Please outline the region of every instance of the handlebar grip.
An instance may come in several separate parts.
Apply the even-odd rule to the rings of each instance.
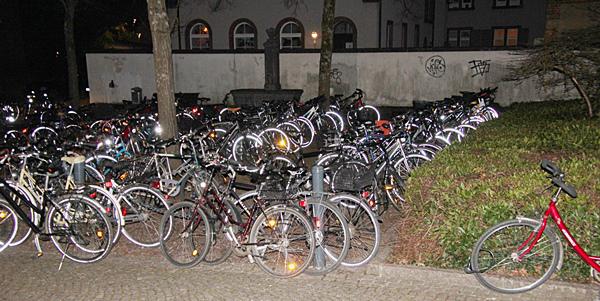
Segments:
[[[553,176],[556,176],[562,173],[558,166],[548,160],[544,159],[542,161],[540,165],[542,169],[549,173]]]

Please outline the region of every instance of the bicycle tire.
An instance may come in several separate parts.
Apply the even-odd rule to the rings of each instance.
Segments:
[[[275,277],[282,278],[290,278],[298,275],[304,271],[312,262],[315,251],[315,238],[312,223],[302,211],[294,207],[282,205],[275,205],[266,209],[255,218],[249,237],[249,244],[251,247],[251,253],[256,264],[265,272]],[[281,255],[278,253],[284,253],[282,262],[278,261]],[[270,266],[273,261],[274,265]],[[293,256],[289,255],[293,252]]]
[[[24,198],[32,204],[36,204],[37,203],[34,198],[29,192],[28,190],[15,182],[11,181],[6,181],[8,185],[21,195],[19,196],[15,196],[17,200],[15,200],[24,213],[28,214],[28,218],[36,224],[39,221],[40,215],[34,212],[34,210],[28,206],[23,202],[21,202],[21,198]],[[32,232],[32,230],[27,223],[23,221],[21,217],[17,215],[19,225],[17,228],[17,232],[15,237],[11,241],[9,246],[13,247],[17,246],[23,243],[28,239]]]
[[[108,256],[113,245],[112,241],[113,233],[110,221],[106,215],[102,212],[100,204],[89,198],[82,195],[71,194],[62,196],[48,212],[46,218],[46,232],[59,252],[74,262],[83,263],[93,263],[101,260]]]
[[[122,233],[128,240],[137,245],[143,247],[155,247],[159,246],[161,238],[159,232],[159,228],[163,215],[169,209],[169,205],[159,192],[145,185],[132,185],[123,190],[117,199],[122,210],[125,223],[122,228]]]
[[[540,226],[540,222],[527,219],[515,219],[500,223],[490,228],[479,238],[472,251],[470,262],[470,267],[475,277],[483,286],[500,293],[511,294],[526,292],[539,286],[549,279],[556,269],[562,257],[560,240],[554,232],[548,226],[537,243],[527,257],[517,261],[515,257],[520,255],[519,249],[527,240],[530,234]],[[511,270],[506,270],[503,264],[499,270],[493,271],[498,263],[502,263],[506,258],[510,264],[515,264],[515,268]],[[500,241],[503,236],[512,234],[506,230],[519,227],[524,229],[515,232],[514,237],[508,237],[508,241]],[[498,251],[489,248],[507,249],[505,259],[497,261]],[[513,284],[520,285],[529,279],[534,282],[522,286],[511,288],[506,286]],[[535,264],[538,259],[549,263],[546,268]],[[540,252],[547,250],[549,245],[553,254],[540,256]],[[529,277],[516,277],[506,278],[507,274],[511,276],[517,275]],[[518,266],[524,263],[533,263],[533,265]],[[539,275],[526,275],[530,273],[535,273]],[[528,244],[524,249],[528,248]]]
[[[162,255],[172,264],[181,268],[190,268],[195,266],[203,260],[209,250],[210,238],[207,234],[210,230],[210,226],[207,216],[200,206],[188,201],[181,201],[170,208],[161,220],[160,229],[160,235],[161,239],[159,244]],[[176,254],[177,249],[181,251],[180,255]]]
[[[18,229],[18,221],[16,213],[10,205],[2,200],[0,203],[0,252],[4,251],[7,247],[11,246],[11,243],[16,236]]]
[[[308,201],[306,207],[308,211],[308,215],[312,218],[317,248],[315,251],[314,264],[308,267],[304,272],[310,275],[324,275],[333,271],[341,265],[347,254],[351,244],[350,237],[350,231],[346,219],[338,208],[327,200],[322,202],[318,201]],[[317,263],[318,257],[318,252],[323,252],[323,257],[322,262]],[[315,207],[320,207],[321,213],[317,217]]]
[[[346,257],[342,263],[343,266],[350,267],[358,267],[366,264],[372,260],[377,254],[380,246],[381,234],[378,217],[365,202],[352,195],[346,194],[339,194],[328,199],[333,203],[338,204],[338,207],[345,217],[351,232],[351,243],[349,251]]]

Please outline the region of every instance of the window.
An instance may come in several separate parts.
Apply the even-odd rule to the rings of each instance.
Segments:
[[[333,49],[343,49],[356,48],[356,28],[354,24],[350,19],[343,17],[337,17],[334,24],[333,35]]]
[[[304,33],[303,28],[297,20],[293,19],[289,19],[280,26],[280,46],[282,49],[287,48],[287,49],[298,48],[304,48],[303,37]]]
[[[402,48],[407,48],[408,44],[407,42],[408,36],[408,24],[406,23],[402,23],[402,33],[401,31],[402,37]]]
[[[230,42],[230,48],[237,49],[253,49],[257,48],[256,37],[256,28],[253,23],[248,20],[241,19],[233,23],[230,31],[230,35],[232,35]]]
[[[518,42],[518,32],[519,32],[518,28],[495,28],[493,36],[493,47],[513,46],[517,46]]]
[[[471,29],[469,28],[455,28],[451,29],[448,29],[447,43],[449,47],[470,47],[471,41]]]
[[[413,40],[414,47],[419,47],[420,35],[420,26],[419,24],[415,24],[414,31],[414,42]]]
[[[390,20],[388,20],[386,24],[386,47],[389,48],[393,48],[393,24],[394,22]]]
[[[475,0],[448,0],[448,8],[449,10],[468,9],[473,9],[473,1]]]
[[[188,33],[189,38],[188,41],[189,42],[188,49],[211,49],[211,32],[210,28],[207,23],[203,22],[192,22],[194,23],[190,23]]]
[[[494,6],[495,8],[512,7],[521,7],[522,5],[522,1],[520,0],[494,0]]]

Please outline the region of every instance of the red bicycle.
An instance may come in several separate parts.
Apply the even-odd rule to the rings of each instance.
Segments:
[[[564,182],[564,173],[554,164],[544,159],[541,163],[541,168],[550,174],[551,181],[556,190],[542,218],[538,220],[520,217],[515,219],[502,222],[488,229],[480,238],[475,245],[468,265],[464,271],[473,274],[480,283],[486,287],[497,292],[510,294],[526,292],[539,286],[549,279],[554,272],[563,264],[563,249],[559,237],[551,227],[546,227],[550,216],[569,244],[582,259],[591,267],[592,275],[595,279],[599,279],[600,265],[599,267],[600,257],[588,255],[570,233],[560,215],[556,205],[562,192],[573,198],[578,197],[574,187]]]

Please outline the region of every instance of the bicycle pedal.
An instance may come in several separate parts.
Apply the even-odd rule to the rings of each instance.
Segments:
[[[37,258],[41,257],[45,254],[43,252],[39,252],[36,254]]]

